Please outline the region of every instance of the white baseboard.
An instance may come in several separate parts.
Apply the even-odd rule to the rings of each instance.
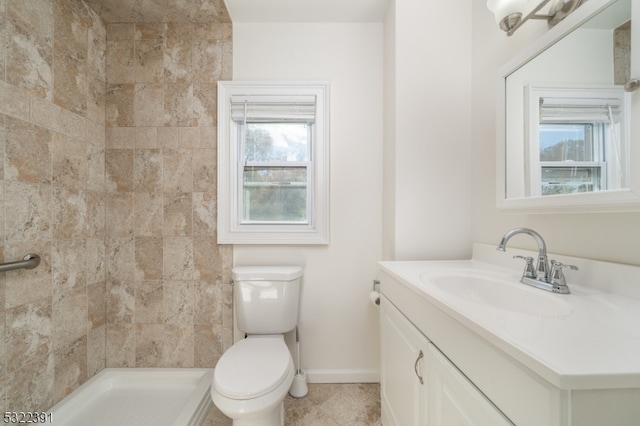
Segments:
[[[320,369],[316,370],[304,370],[308,383],[380,383],[380,371],[372,369],[371,370],[365,369],[356,370],[350,369]]]

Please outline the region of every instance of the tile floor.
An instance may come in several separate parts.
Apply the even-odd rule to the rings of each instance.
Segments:
[[[285,426],[380,426],[380,384],[309,384],[309,392],[306,397],[298,399],[287,396],[285,400]],[[231,426],[231,420],[219,412],[214,405],[205,421],[203,426]]]

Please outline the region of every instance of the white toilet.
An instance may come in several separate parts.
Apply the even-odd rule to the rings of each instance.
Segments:
[[[248,336],[237,342],[222,355],[215,368],[211,390],[211,396],[214,403],[222,413],[231,418],[234,426],[282,426],[284,422],[284,399],[292,384],[296,372],[292,357],[284,340],[284,334],[294,329],[297,325],[300,283],[303,270],[299,267],[247,267],[234,267],[232,274],[234,285],[233,298],[238,329]]]

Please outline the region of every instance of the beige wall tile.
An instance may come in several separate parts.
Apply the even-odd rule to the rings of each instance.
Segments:
[[[61,114],[61,128],[60,130],[64,135],[72,137],[76,139],[84,140],[86,132],[85,129],[85,119],[81,116],[65,109],[62,109]],[[104,137],[104,129],[103,131],[103,139]]]
[[[133,237],[109,237],[106,238],[106,262],[107,280],[132,281],[135,271],[135,245]]]
[[[162,154],[160,150],[156,149],[136,149],[134,156],[134,191],[139,192],[161,192],[163,188],[163,180],[162,175],[163,171],[162,160]]]
[[[86,150],[87,148],[87,173],[86,188],[88,191],[105,192],[106,188],[106,178],[105,159],[106,151],[103,145],[87,143]]]
[[[167,324],[165,327],[165,338],[163,352],[163,364],[168,367],[183,368],[190,368],[194,366],[194,334],[192,326],[181,324]]]
[[[135,324],[135,331],[136,344],[135,353],[135,367],[154,367],[162,364],[163,358],[164,341],[165,335],[165,326],[162,324]]]
[[[53,294],[55,298],[79,289],[84,293],[87,283],[87,248],[85,239],[65,240],[55,240],[53,244],[52,257]],[[58,307],[54,305],[54,312]],[[59,302],[58,298],[53,300]]]
[[[62,107],[82,116],[86,116],[87,106],[87,100],[88,80],[86,66],[86,60],[67,56],[67,54],[55,54],[53,60],[55,77],[54,82],[54,102]]]
[[[135,24],[134,40],[152,40],[156,39],[164,40],[165,24],[159,20],[158,22],[143,22]]]
[[[152,281],[139,281],[135,283],[135,304],[136,314],[135,319],[136,323],[145,324],[164,324],[163,299],[163,282],[160,280]]]
[[[196,127],[179,127],[178,130],[178,142],[179,148],[196,148],[200,147],[200,139],[201,135],[200,133],[200,129]]]
[[[158,144],[160,148],[171,149],[176,149],[180,147],[178,141],[179,128],[175,127],[159,127],[158,130]]]
[[[127,21],[124,23],[109,23],[106,27],[106,37],[108,41],[119,40],[133,40],[134,38],[135,24],[131,23],[126,23]]]
[[[6,310],[6,356],[7,370],[11,372],[19,369],[51,352],[52,346],[52,305],[51,298],[49,297]],[[37,329],[39,333],[32,333],[33,329]]]
[[[106,325],[90,330],[87,334],[87,371],[88,377],[92,377],[106,367]]]
[[[215,84],[195,84],[193,89],[194,95],[193,110],[195,125],[202,127],[211,127],[217,125],[217,88]]]
[[[87,228],[87,208],[85,191],[81,190],[80,191],[68,189],[63,187],[52,187],[52,229],[53,237],[66,239],[77,238],[82,238],[86,236]]]
[[[87,312],[88,326],[89,330],[93,331],[102,329],[106,324],[106,283],[103,281],[91,285],[87,287],[87,300],[88,308]],[[104,352],[102,352],[102,358],[104,358]],[[104,336],[104,331],[102,333]]]
[[[120,126],[124,127],[133,125],[133,114],[134,84],[107,84],[105,98],[105,122],[107,126],[115,127]]]
[[[87,372],[88,360],[87,336],[85,333],[82,337],[76,340],[69,345],[64,346],[55,351],[54,356],[54,400],[60,400],[64,398],[86,381],[88,377],[88,370]]]
[[[193,83],[215,83],[222,78],[223,42],[220,40],[212,40],[210,36],[201,38],[196,38],[193,45]],[[207,32],[206,35],[211,34]]]
[[[8,372],[6,381],[12,385],[7,387],[7,407],[16,412],[34,410],[28,407],[48,407],[43,409],[45,410],[53,405],[54,373],[54,358],[52,352],[32,361],[28,364],[17,370]]]
[[[191,193],[178,193],[170,192],[164,194],[164,214],[163,223],[164,235],[180,236],[181,235],[186,236],[192,234],[192,197]]]
[[[5,117],[5,136],[6,140],[5,155],[5,179],[26,182],[36,184],[45,184],[51,182],[51,151],[52,131],[11,117]]]
[[[11,245],[36,241],[46,241],[51,239],[51,205],[52,201],[50,188],[43,185],[9,181],[5,181],[5,200],[11,200],[11,208],[5,209],[5,249]],[[9,254],[5,250],[5,256]]]
[[[133,191],[134,161],[134,151],[127,149],[107,149],[105,153],[106,183],[107,191],[112,193],[115,192],[129,192]]]
[[[196,271],[196,279],[216,282],[223,279],[223,263],[221,258],[222,252],[216,242],[215,236],[205,237],[207,236],[198,236],[193,238],[194,250],[194,267]]]
[[[86,236],[92,238],[105,238],[106,216],[106,195],[104,191],[94,191],[90,190],[86,192]]]
[[[133,324],[108,324],[106,331],[106,366],[111,367],[118,368],[135,367],[135,330]]]
[[[194,102],[193,85],[189,83],[165,83],[164,102],[164,122],[165,126],[193,127],[196,123],[193,110]]]
[[[134,235],[134,209],[133,211],[134,202],[133,193],[128,192],[126,193],[111,193],[106,199],[106,235],[113,237],[128,237]]]
[[[163,276],[165,280],[192,280],[195,276],[193,239],[190,237],[165,236],[163,240],[163,251],[164,267]]]
[[[54,295],[54,302],[52,308],[52,338],[54,350],[59,351],[71,347],[74,343],[80,339],[86,339],[87,330],[88,306],[86,286],[74,290]],[[86,340],[84,342],[86,352]]]
[[[106,82],[109,84],[126,84],[135,82],[134,73],[134,63],[135,47],[133,39],[119,39],[117,40],[108,40],[106,43]]]
[[[135,138],[135,147],[138,149],[151,149],[158,148],[158,127],[136,127],[135,130],[136,135]]]
[[[193,162],[193,191],[202,192],[216,193],[217,191],[216,185],[217,181],[217,151],[214,149],[200,149],[194,151]]]
[[[114,148],[123,149],[127,148],[132,149],[135,147],[136,128],[132,127],[107,127],[105,132],[106,138],[105,145],[106,143],[106,148],[116,149]]]
[[[192,197],[193,205],[193,231],[194,235],[203,236],[215,236],[217,227],[217,201],[215,193],[205,192],[194,192]]]
[[[219,324],[198,324],[194,325],[194,367],[201,367],[199,368],[215,365],[224,352],[221,336],[222,336],[222,325],[218,323]]]
[[[134,195],[134,234],[137,236],[159,236],[163,235],[163,193],[157,193],[135,192]]]
[[[135,85],[134,96],[134,126],[162,126],[164,123],[164,86],[161,84],[144,83]]]
[[[35,96],[31,96],[30,109],[30,122],[35,125],[43,127],[57,132],[60,131],[61,121],[61,115],[62,109],[58,106],[50,102]]]
[[[6,74],[7,82],[11,84],[25,89],[41,98],[53,101],[53,47],[54,33],[53,2],[33,0],[7,0],[6,7],[6,19],[7,29],[5,59]]]
[[[136,263],[135,280],[146,282],[150,280],[161,280],[163,272],[163,243],[161,237],[135,237],[135,261]]]
[[[192,163],[193,151],[186,149],[170,150],[166,148],[163,152],[163,182],[165,191],[178,192],[191,192],[193,188],[193,174]]]
[[[109,279],[107,282],[107,321],[109,325],[114,324],[128,324],[133,323],[135,312],[135,304],[134,287],[133,282],[120,280]]]
[[[27,92],[13,85],[5,83],[4,81],[0,81],[0,113],[8,115],[22,120],[28,122],[30,118],[30,98]]]
[[[85,188],[87,184],[88,168],[87,146],[84,139],[77,139],[58,133],[53,133],[52,142],[52,183],[73,190],[81,190]]]
[[[160,83],[164,81],[164,43],[162,38],[154,38],[150,39],[135,40],[134,79],[136,83]]]

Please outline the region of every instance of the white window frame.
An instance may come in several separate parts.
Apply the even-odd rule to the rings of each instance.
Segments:
[[[573,87],[565,85],[558,86],[546,85],[530,85],[526,87],[525,96],[525,165],[528,196],[541,196],[541,171],[543,166],[562,167],[574,166],[579,167],[595,167],[601,170],[601,190],[617,189],[622,188],[627,184],[624,178],[627,174],[623,171],[629,169],[628,161],[620,163],[618,167],[609,167],[614,157],[627,158],[629,150],[628,143],[626,136],[628,122],[629,100],[625,95],[622,87],[610,86],[580,86]],[[619,104],[619,126],[618,143],[616,147],[602,139],[602,135],[593,135],[600,140],[593,141],[599,145],[595,148],[600,151],[598,160],[591,162],[541,162],[539,145],[540,99],[545,98],[573,98],[578,105],[581,101],[587,103],[592,99],[615,99]],[[614,149],[618,150],[617,156],[613,154]]]
[[[219,244],[328,244],[330,237],[329,218],[329,84],[325,82],[261,82],[219,81],[218,86],[218,215],[217,240]],[[231,109],[231,98],[235,96],[301,96],[315,96],[316,102],[315,120],[312,137],[310,178],[308,182],[308,223],[302,224],[278,223],[243,223],[240,199],[242,191],[243,167],[239,157],[243,154],[238,150],[239,126],[232,120]]]

